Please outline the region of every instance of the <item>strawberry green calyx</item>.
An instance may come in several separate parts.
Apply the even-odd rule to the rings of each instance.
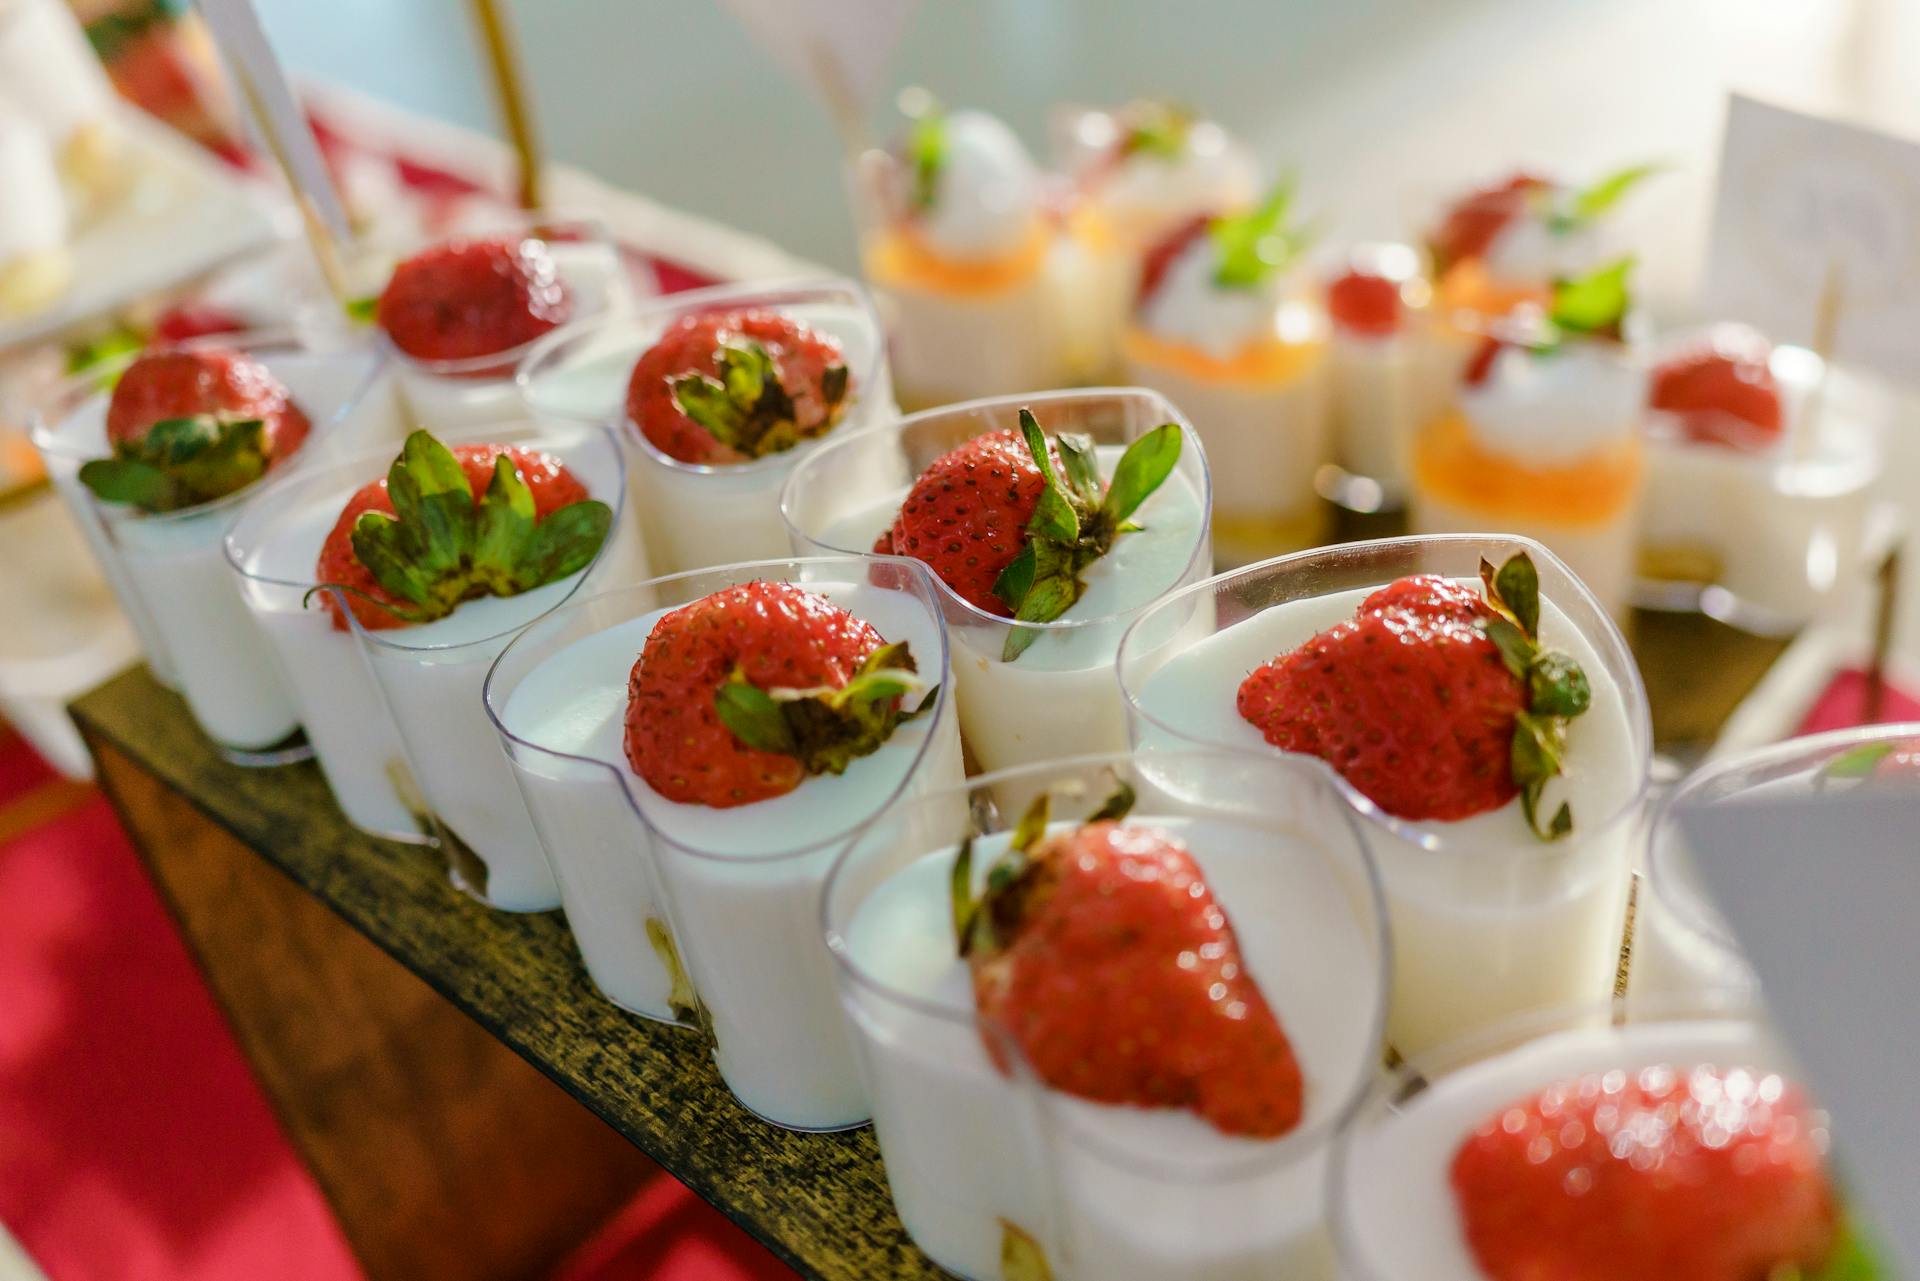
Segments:
[[[1546,218],[1546,228],[1554,235],[1567,235],[1585,229],[1599,220],[1632,190],[1648,178],[1660,172],[1663,167],[1649,162],[1626,167],[1604,176],[1589,186],[1576,190],[1557,202]]]
[[[1627,280],[1636,262],[1631,255],[1616,260],[1580,277],[1562,279],[1555,282],[1548,318],[1557,334],[1621,340],[1623,322],[1632,302]]]
[[[939,106],[931,104],[913,119],[906,142],[906,158],[911,170],[910,202],[914,211],[924,213],[932,209],[937,201],[939,177],[946,163],[947,139],[945,113]]]
[[[517,595],[576,573],[592,561],[611,530],[612,511],[605,503],[587,499],[569,504],[536,521],[535,499],[511,458],[502,453],[482,497],[476,504],[466,472],[451,450],[422,429],[409,435],[386,477],[394,514],[368,510],[359,516],[350,534],[354,555],[399,604],[382,606],[411,623],[427,622],[450,615],[461,602],[481,597]]]
[[[958,954],[962,957],[991,954],[1000,950],[1016,931],[1031,898],[1041,887],[1046,875],[1044,866],[1028,857],[1046,834],[1051,814],[1051,794],[1043,791],[1031,804],[1014,829],[1005,853],[988,871],[983,889],[977,896],[973,890],[973,835],[961,842],[950,876],[950,902]],[[1132,786],[1119,780],[1114,791],[1099,808],[1084,821],[1086,825],[1105,821],[1120,822],[1131,811],[1137,796]]]
[[[1825,1264],[1817,1270],[1808,1270],[1788,1265],[1769,1274],[1768,1281],[1893,1281],[1894,1274],[1882,1261],[1880,1252],[1855,1219],[1849,1214],[1842,1223],[1836,1243]]]
[[[751,683],[739,669],[715,690],[715,710],[721,722],[745,747],[795,758],[809,774],[843,773],[852,760],[876,752],[899,726],[933,707],[938,686],[928,689],[917,673],[917,665],[907,642],[894,642],[873,650],[843,687],[761,688]],[[926,693],[913,711],[901,711],[901,699],[923,689]]]
[[[1031,412],[1020,410],[1021,433],[1046,486],[1026,527],[1027,539],[1019,555],[999,574],[992,591],[1012,610],[1015,622],[1034,623],[1056,620],[1085,593],[1081,572],[1109,551],[1120,535],[1139,531],[1128,519],[1174,470],[1182,450],[1182,435],[1177,423],[1161,424],[1127,446],[1103,494],[1094,445],[1089,437],[1066,432],[1049,440]],[[1013,662],[1039,637],[1035,629],[1014,627],[1004,643],[1002,661]],[[1059,452],[1059,473],[1052,464],[1053,447]]]
[[[1543,827],[1539,805],[1547,782],[1563,772],[1568,722],[1585,712],[1591,704],[1591,688],[1586,674],[1568,654],[1542,648],[1538,642],[1540,601],[1537,571],[1528,554],[1520,551],[1497,568],[1482,558],[1481,576],[1494,616],[1481,624],[1510,672],[1525,686],[1528,699],[1527,709],[1517,714],[1510,759],[1514,781],[1520,788],[1523,811],[1530,827],[1540,839],[1553,842],[1570,834],[1574,825],[1570,806],[1563,802]]]
[[[1277,182],[1261,205],[1246,213],[1217,218],[1208,224],[1208,234],[1216,250],[1215,286],[1231,289],[1257,288],[1278,272],[1293,263],[1314,238],[1314,230],[1289,222],[1294,196],[1294,179],[1289,175]]]
[[[80,467],[79,478],[95,495],[106,501],[130,505],[150,513],[170,512],[225,497],[261,478],[268,468],[264,422],[259,419],[224,421],[209,414],[158,421],[136,441],[118,442],[114,458],[92,460]]]
[[[1192,111],[1180,105],[1157,99],[1146,99],[1129,105],[1121,114],[1122,136],[1118,150],[1122,157],[1146,155],[1169,161],[1176,160],[1185,152],[1195,119]]]
[[[848,367],[843,364],[830,366],[822,377],[821,394],[826,412],[819,423],[803,431],[797,424],[793,399],[782,383],[776,360],[760,341],[723,341],[714,354],[720,377],[691,373],[670,380],[675,406],[722,444],[754,459],[790,449],[806,438],[823,434],[837,424],[844,410],[849,381]]]

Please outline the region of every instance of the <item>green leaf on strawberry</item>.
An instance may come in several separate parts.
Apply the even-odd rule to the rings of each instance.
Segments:
[[[945,113],[936,105],[931,105],[914,119],[907,138],[906,151],[912,174],[911,203],[915,210],[926,213],[937,201],[939,177],[946,163],[947,138]]]
[[[1292,264],[1313,239],[1313,230],[1289,222],[1294,196],[1294,179],[1290,175],[1278,181],[1261,204],[1246,213],[1216,218],[1207,227],[1216,252],[1214,284],[1227,289],[1258,287],[1279,271]]]
[[[1523,813],[1530,827],[1544,841],[1560,840],[1573,830],[1571,806],[1563,802],[1543,824],[1540,807],[1546,784],[1563,773],[1568,722],[1587,711],[1591,703],[1591,687],[1585,672],[1573,658],[1559,651],[1544,649],[1539,643],[1540,594],[1537,569],[1526,552],[1518,552],[1497,568],[1483,558],[1479,569],[1487,601],[1495,615],[1481,624],[1509,671],[1525,685],[1528,707],[1517,715],[1509,757],[1514,782],[1520,789]]]
[[[762,342],[724,340],[714,354],[719,377],[693,372],[670,380],[675,406],[720,443],[755,459],[790,449],[806,438],[827,432],[839,419],[850,380],[845,364],[828,367],[821,380],[826,412],[818,425],[804,432],[797,423],[794,402],[782,381],[776,360]]]
[[[1635,264],[1633,256],[1625,256],[1582,276],[1556,280],[1548,317],[1555,329],[1565,334],[1619,339],[1625,317],[1631,302],[1628,278]]]
[[[1820,772],[1823,779],[1854,779],[1870,777],[1875,773],[1881,762],[1897,750],[1898,744],[1890,742],[1867,743],[1847,751],[1829,761]]]
[[[151,513],[174,511],[225,497],[263,477],[268,466],[264,423],[258,419],[224,421],[209,414],[158,421],[136,440],[117,443],[114,458],[90,460],[79,469],[79,480],[104,501],[130,505]]]
[[[381,587],[404,605],[392,611],[414,623],[446,617],[462,602],[487,595],[513,596],[579,572],[594,559],[612,527],[612,509],[594,499],[564,505],[537,522],[532,494],[511,458],[502,455],[478,504],[466,474],[454,453],[424,430],[411,433],[388,473],[388,493],[395,512],[363,511],[351,530],[352,551]]]
[[[1102,489],[1094,446],[1089,438],[1066,433],[1050,441],[1030,410],[1020,410],[1021,433],[1045,486],[1028,522],[1024,547],[995,580],[993,592],[1012,612],[1016,623],[1049,622],[1062,616],[1086,590],[1081,577],[1086,568],[1108,552],[1120,535],[1139,530],[1128,519],[1169,476],[1179,461],[1183,440],[1178,424],[1162,424],[1131,443],[1115,467],[1112,483]],[[1013,662],[1039,637],[1037,629],[1015,626],[1003,645],[1002,661]],[[1057,449],[1061,466],[1056,470],[1052,459]]]
[[[1186,149],[1195,117],[1189,109],[1161,100],[1143,100],[1130,105],[1122,114],[1123,132],[1119,148],[1121,156],[1148,155],[1170,161],[1179,159]]]
[[[1607,213],[1626,195],[1647,178],[1661,171],[1662,165],[1643,163],[1620,169],[1575,192],[1547,218],[1547,228],[1555,234],[1569,234],[1589,226]]]
[[[930,688],[913,711],[900,710],[904,697],[927,688],[917,674],[917,664],[906,641],[878,647],[868,655],[843,687],[763,688],[753,685],[739,669],[715,691],[715,711],[721,722],[745,747],[795,758],[809,774],[843,773],[852,760],[876,751],[900,725],[934,705],[938,687]]]

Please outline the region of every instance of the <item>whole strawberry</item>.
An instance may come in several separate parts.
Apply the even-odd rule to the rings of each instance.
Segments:
[[[922,559],[954,593],[987,613],[1028,623],[1058,619],[1084,592],[1083,572],[1135,528],[1129,518],[1171,473],[1183,448],[1180,427],[1167,422],[1130,443],[1115,467],[1111,485],[1102,481],[1092,439],[1068,432],[1049,439],[1030,410],[1020,410],[1020,433],[1005,431],[976,437],[932,462],[912,486],[891,529],[877,539],[873,551]],[[1032,628],[1015,628],[1006,637],[1002,660],[1012,662],[1038,637]]]
[[[994,584],[1025,547],[1027,525],[1046,483],[1017,431],[1007,430],[976,437],[937,459],[923,471],[904,500],[898,516],[875,550],[922,560],[961,598],[989,613],[1007,617],[1012,611],[994,592]]]
[[[398,349],[416,360],[435,361],[472,359],[506,352],[538,338],[571,318],[573,301],[546,243],[533,238],[453,240],[426,250],[398,264],[377,302],[376,320]]]
[[[1777,440],[1783,430],[1781,397],[1764,352],[1727,352],[1709,349],[1686,354],[1655,369],[1649,407],[1676,415],[1688,440],[1751,449],[1765,448]]]
[[[1237,711],[1275,747],[1321,757],[1385,812],[1405,819],[1453,821],[1496,809],[1521,796],[1528,821],[1549,840],[1571,830],[1572,814],[1565,804],[1544,826],[1537,809],[1546,782],[1561,771],[1567,721],[1585,711],[1591,697],[1585,676],[1566,656],[1538,647],[1538,577],[1524,552],[1497,571],[1483,564],[1484,599],[1462,584],[1428,574],[1399,580],[1367,596],[1354,616],[1254,670],[1238,688]]]
[[[450,449],[422,430],[411,435],[387,475],[353,493],[324,542],[316,564],[317,581],[342,590],[322,594],[337,629],[347,626],[341,596],[363,628],[377,630],[430,621],[448,615],[463,601],[487,595],[511,596],[577,572],[593,559],[611,528],[612,510],[589,497],[585,486],[555,456],[527,447],[461,443]]]
[[[1553,184],[1542,178],[1522,171],[1501,182],[1466,194],[1449,207],[1427,240],[1436,275],[1442,275],[1462,260],[1484,257],[1509,224],[1528,215],[1534,201],[1550,190]]]
[[[1824,1166],[1825,1120],[1794,1087],[1775,1075],[1743,1069],[1653,1067],[1569,1079],[1490,1117],[1462,1144],[1451,1165],[1451,1181],[1467,1246],[1490,1281],[1745,1281],[1817,1275],[1835,1254],[1840,1232],[1837,1200]]]
[[[780,313],[765,310],[694,313],[679,320],[636,361],[628,386],[628,417],[654,446],[672,459],[695,464],[735,463],[782,451],[832,430],[845,413],[850,375],[838,342]]]
[[[1244,965],[1232,927],[1184,844],[1164,830],[1122,823],[1132,795],[1124,790],[1092,822],[1047,835],[1047,799],[1043,796],[1020,824],[1006,860],[990,870],[984,896],[972,898],[971,843],[963,846],[953,877],[956,934],[971,971],[977,1011],[992,1028],[983,1035],[990,1054],[1006,1070],[999,1033],[1009,1036],[1037,1076],[1051,1087],[1100,1103],[1192,1110],[1224,1133],[1260,1138],[1279,1137],[1299,1124],[1305,1085],[1289,1040]]]
[[[873,627],[819,594],[784,582],[754,582],[730,587],[664,615],[654,626],[630,674],[625,729],[625,755],[636,774],[667,800],[729,809],[790,793],[808,774],[843,772],[853,759],[877,750],[902,721],[933,704],[930,694],[913,713],[901,713],[901,698],[921,687],[906,643],[887,644]]]
[[[197,350],[156,350],[140,356],[120,374],[106,413],[106,434],[115,456],[86,463],[79,478],[104,500],[130,504],[152,512],[170,511],[218,499],[247,486],[299,449],[310,431],[309,421],[282,385],[260,362],[238,350],[210,347]]]

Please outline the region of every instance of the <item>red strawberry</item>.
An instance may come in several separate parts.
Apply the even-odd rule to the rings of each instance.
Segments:
[[[318,582],[348,587],[361,595],[347,594],[351,609],[363,628],[379,630],[403,626],[409,621],[382,607],[378,601],[398,606],[406,603],[385,588],[355,552],[351,535],[361,514],[369,511],[393,515],[395,511],[385,476],[358,489],[348,501],[322,546],[315,570]],[[457,444],[450,451],[465,473],[476,503],[486,493],[501,457],[509,458],[533,496],[536,522],[545,520],[557,510],[588,499],[588,490],[557,457],[526,447],[491,444]],[[322,596],[337,630],[347,626],[337,593],[328,592]]]
[[[1333,280],[1328,288],[1327,305],[1330,317],[1334,323],[1355,334],[1378,337],[1391,335],[1399,330],[1402,319],[1402,301],[1399,284],[1390,278],[1354,269]]]
[[[1450,1174],[1466,1240],[1482,1271],[1493,1281],[1755,1281],[1772,1275],[1817,1275],[1834,1251],[1839,1231],[1837,1200],[1824,1167],[1825,1118],[1776,1075],[1703,1066],[1688,1072],[1660,1066],[1575,1078],[1491,1116],[1466,1140],[1454,1158]]]
[[[1708,349],[1680,357],[1659,367],[1653,375],[1650,407],[1678,415],[1686,436],[1693,441],[1742,448],[1765,448],[1778,438],[1782,430],[1782,408],[1779,392],[1764,354],[1730,353]]]
[[[1046,484],[1019,432],[1008,430],[976,437],[932,462],[919,476],[886,537],[891,554],[920,558],[960,597],[989,613],[1006,617],[1012,612],[994,592],[995,582],[1026,546],[1026,529]]]
[[[692,314],[676,322],[635,364],[628,387],[627,416],[658,450],[679,461],[702,464],[739,462],[790,448],[802,440],[827,433],[843,416],[848,390],[848,370],[838,342],[777,312],[762,309]]]
[[[453,240],[428,249],[398,264],[378,300],[377,322],[401,351],[418,360],[436,361],[469,359],[507,352],[539,337],[572,318],[572,299],[547,245],[538,239]]]
[[[810,773],[842,772],[853,758],[876,750],[899,724],[899,698],[912,687],[913,659],[904,644],[887,644],[872,626],[822,596],[785,582],[753,582],[730,587],[666,614],[655,624],[630,675],[625,730],[625,754],[635,773],[667,800],[729,809],[789,793]]]
[[[1136,307],[1144,304],[1156,292],[1174,263],[1189,246],[1206,234],[1212,219],[1210,215],[1199,215],[1178,227],[1147,250],[1142,260],[1140,282],[1135,301]]]
[[[1009,863],[993,870],[984,899],[956,904],[978,1012],[994,1028],[983,1039],[1003,1071],[1007,1069],[997,1031],[1005,1030],[1039,1078],[1055,1088],[1096,1102],[1194,1111],[1224,1133],[1271,1139],[1297,1126],[1303,1107],[1303,1077],[1287,1037],[1242,961],[1234,931],[1184,844],[1164,831],[1105,818],[1047,837],[1044,799],[1021,825]],[[971,885],[970,845],[954,875],[956,889]]]
[[[237,350],[210,348],[196,351],[156,350],[140,356],[120,375],[104,419],[112,456],[90,460],[81,467],[78,478],[102,500],[153,513],[170,512],[214,501],[246,488],[299,448],[310,430],[307,418],[265,367]]]
[[[1469,193],[1451,205],[1428,240],[1436,275],[1442,275],[1460,260],[1486,256],[1498,236],[1511,221],[1526,215],[1533,193],[1551,185],[1546,179],[1520,172],[1501,183]]]
[[[187,300],[168,307],[154,321],[151,340],[156,345],[178,344],[197,338],[243,332],[249,327],[244,318],[229,310],[210,303]]]
[[[106,416],[107,439],[117,447],[137,445],[156,422],[208,415],[222,423],[258,419],[264,424],[264,452],[270,461],[288,456],[301,445],[310,430],[308,419],[291,400],[285,387],[259,361],[236,349],[210,347],[192,351],[160,349],[143,354],[125,369],[115,387]]]
[[[1491,374],[1494,363],[1506,345],[1501,339],[1488,335],[1482,337],[1479,345],[1463,371],[1462,384],[1469,387],[1478,387],[1484,384]]]
[[[1277,748],[1318,756],[1389,814],[1416,821],[1457,820],[1501,807],[1521,794],[1530,823],[1548,840],[1571,830],[1571,812],[1564,809],[1543,829],[1534,810],[1546,781],[1560,771],[1566,720],[1585,712],[1590,696],[1584,673],[1563,655],[1538,648],[1538,583],[1530,560],[1521,552],[1498,571],[1484,565],[1487,600],[1457,582],[1426,574],[1398,580],[1365,597],[1356,615],[1254,670],[1238,688],[1237,711]]]

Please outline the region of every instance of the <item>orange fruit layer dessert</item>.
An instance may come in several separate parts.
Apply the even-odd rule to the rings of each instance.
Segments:
[[[1413,447],[1413,468],[1416,486],[1439,500],[1486,514],[1496,521],[1505,518],[1545,521],[1560,524],[1598,524],[1613,519],[1632,504],[1639,490],[1644,463],[1640,438],[1630,432],[1571,462],[1548,463],[1522,460],[1492,451],[1479,441],[1465,415],[1456,409],[1447,412],[1416,434]]]

